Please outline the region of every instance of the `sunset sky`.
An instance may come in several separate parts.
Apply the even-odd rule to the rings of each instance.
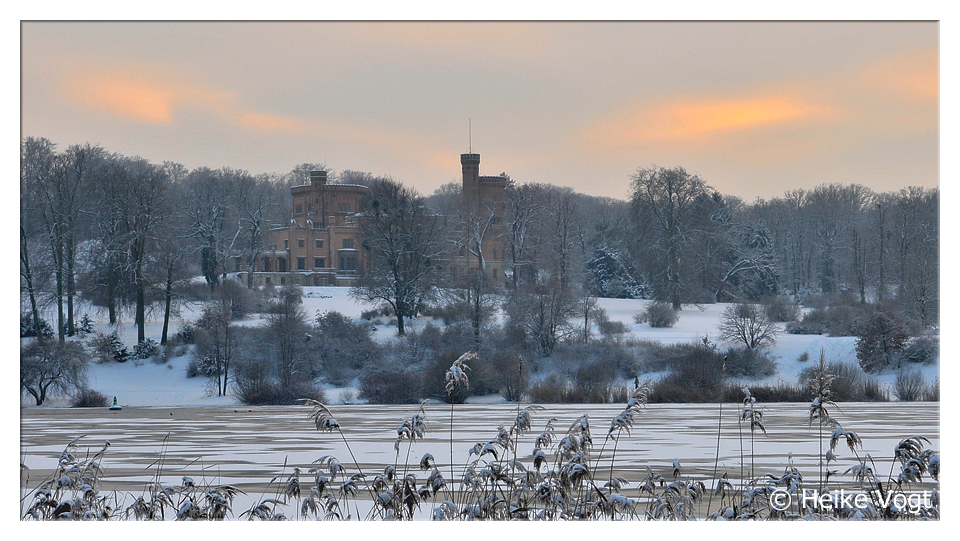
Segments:
[[[639,167],[682,166],[722,192],[751,200],[829,182],[860,183],[879,191],[939,184],[939,25],[935,22],[571,22],[567,23],[183,22],[29,22],[21,24],[21,136],[43,136],[62,146],[90,141],[114,152],[194,166],[233,167],[255,173],[288,171],[301,162],[321,162],[334,172],[349,169],[393,177],[426,193],[459,177],[459,155],[470,147],[481,154],[481,174],[507,173],[517,181],[554,183],[588,194],[627,198],[631,174]]]

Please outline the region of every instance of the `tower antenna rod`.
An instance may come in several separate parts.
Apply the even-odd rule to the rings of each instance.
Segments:
[[[472,154],[472,120],[468,118],[468,152]]]

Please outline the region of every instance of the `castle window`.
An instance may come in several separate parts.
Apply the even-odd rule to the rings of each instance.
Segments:
[[[285,277],[280,277],[280,283],[281,285],[285,285]]]
[[[315,257],[314,266],[316,268],[322,268],[325,266],[325,262],[324,258],[318,258],[320,257],[316,258]]]
[[[284,239],[284,248],[285,250],[289,249],[289,239]]]
[[[297,269],[300,270],[305,270],[305,258],[300,257],[302,258],[297,258]]]
[[[349,213],[350,211],[350,207],[349,203],[338,203],[338,212],[341,213]]]
[[[304,239],[298,239],[298,247],[300,248],[304,248],[305,243]]]
[[[340,270],[345,271],[357,271],[357,258],[354,256],[340,256]]]
[[[462,245],[459,249],[459,256],[461,257],[465,257],[465,249]]]
[[[302,204],[297,204],[295,207],[295,214],[301,214],[303,213]]]
[[[492,255],[493,256],[492,258],[493,260],[497,260],[497,249],[495,248],[493,248]]]
[[[316,239],[315,242],[316,249],[323,249],[323,245],[324,243],[323,239]]]
[[[286,258],[278,258],[278,272],[287,272]]]
[[[353,249],[353,239],[343,239],[343,248],[346,249]]]

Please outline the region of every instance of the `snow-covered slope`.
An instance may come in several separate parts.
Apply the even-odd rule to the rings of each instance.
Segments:
[[[131,406],[169,406],[228,405],[236,403],[232,397],[217,397],[208,393],[205,378],[186,378],[186,369],[190,358],[183,356],[173,358],[164,366],[147,361],[139,362],[92,364],[89,376],[89,387],[110,396],[116,396],[119,404]],[[676,325],[671,328],[655,329],[643,324],[634,323],[633,316],[644,309],[648,301],[617,299],[598,299],[598,305],[606,310],[609,318],[626,324],[634,337],[670,343],[692,342],[707,337],[713,342],[718,342],[718,326],[721,315],[728,305],[724,304],[685,306]],[[855,362],[854,338],[811,335],[793,335],[782,333],[768,352],[778,364],[778,372],[765,381],[794,381],[800,371],[816,362],[822,348],[828,361]],[[305,287],[303,303],[305,312],[311,320],[318,312],[337,311],[355,319],[372,307],[351,299],[348,288],[326,287]],[[117,330],[124,341],[131,348],[136,342],[136,328],[129,321]],[[163,322],[155,319],[148,321],[146,337],[159,341]],[[378,340],[390,340],[396,335],[393,327],[379,326],[375,335]],[[182,311],[182,320],[194,320],[198,315],[199,306],[187,306]],[[921,367],[927,380],[931,381],[939,376],[939,365]],[[263,323],[261,316],[255,315],[239,323],[246,325],[259,325]],[[103,321],[97,321],[96,330],[108,333],[115,330]],[[328,399],[337,402],[341,389],[328,389]],[[896,374],[884,374],[880,378],[883,383],[893,383]],[[430,318],[411,321],[413,328],[425,325]],[[809,362],[797,362],[802,352],[809,353]],[[181,320],[171,322],[171,334],[181,326]],[[49,400],[46,405],[65,405],[63,400]],[[31,407],[32,399],[22,397],[21,405]],[[496,397],[473,399],[477,401],[498,401]]]

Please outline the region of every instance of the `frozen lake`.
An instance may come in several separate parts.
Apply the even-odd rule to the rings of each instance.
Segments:
[[[65,445],[76,437],[94,453],[108,440],[111,445],[102,461],[104,472],[102,489],[138,496],[159,471],[163,484],[179,485],[183,476],[189,476],[198,484],[231,484],[251,495],[262,493],[276,475],[286,479],[296,465],[306,473],[321,456],[334,455],[351,475],[358,469],[338,433],[317,433],[307,406],[259,407],[230,406],[177,408],[127,407],[122,410],[49,408],[20,410],[20,456],[29,470],[21,474],[21,489],[32,489],[50,476]],[[630,435],[624,433],[618,442],[613,474],[630,482],[622,492],[633,496],[648,466],[665,478],[672,479],[673,459],[679,459],[685,477],[700,478],[711,488],[717,442],[718,405],[649,405],[637,419]],[[933,449],[940,451],[939,403],[842,403],[830,410],[846,429],[858,432],[864,444],[860,455],[871,454],[882,478],[888,472],[896,443],[915,434],[928,438]],[[753,439],[753,463],[756,475],[781,475],[791,459],[808,482],[817,480],[818,429],[807,425],[807,403],[760,404],[767,433],[756,432]],[[418,411],[418,406],[378,406],[354,405],[330,407],[368,480],[394,463],[400,473],[407,462],[407,441],[401,444],[399,456],[394,449],[398,425]],[[594,446],[592,460],[596,460],[612,420],[622,409],[622,405],[548,405],[533,415],[532,429],[519,439],[518,452],[522,462],[530,466],[535,440],[552,417],[558,440],[584,412],[589,417]],[[473,445],[495,439],[498,426],[511,427],[516,416],[516,405],[457,405],[454,411],[453,445],[455,469],[461,472]],[[743,465],[749,475],[751,442],[747,424],[740,425],[737,404],[724,404],[718,476],[726,473],[729,480],[739,479]],[[413,443],[409,461],[411,472],[422,476],[416,467],[423,453],[431,453],[446,477],[450,471],[450,406],[443,404],[426,404],[428,429],[424,438]],[[829,467],[842,473],[857,462],[842,442],[835,451],[839,459]],[[605,481],[610,475],[611,441],[596,464],[595,478]],[[242,501],[237,502],[234,515],[246,509]],[[849,483],[849,475],[833,479]],[[824,429],[825,447],[830,431]],[[305,486],[313,476],[303,476]],[[918,490],[934,487],[925,483]]]

